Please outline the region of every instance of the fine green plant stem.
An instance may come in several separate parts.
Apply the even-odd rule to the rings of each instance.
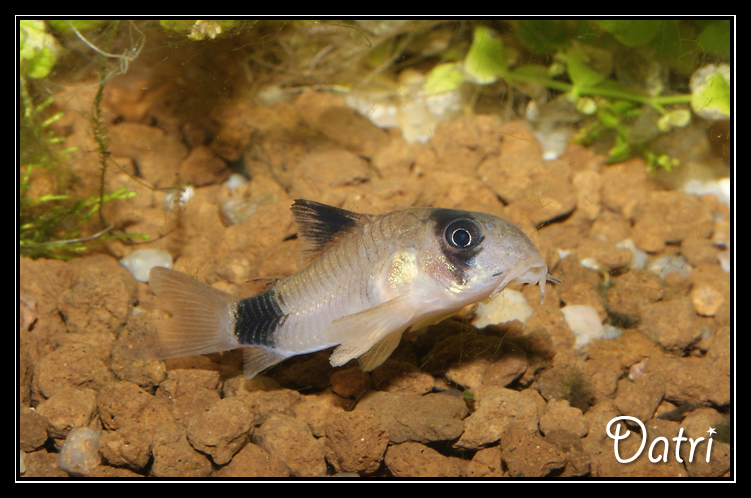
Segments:
[[[625,92],[606,88],[586,87],[576,87],[572,84],[546,78],[541,78],[529,75],[514,74],[513,71],[506,76],[511,83],[517,82],[536,83],[561,92],[569,92],[576,90],[579,95],[590,95],[616,99],[628,100],[652,106],[663,114],[667,111],[662,106],[674,104],[690,103],[691,99],[691,94],[652,97]]]

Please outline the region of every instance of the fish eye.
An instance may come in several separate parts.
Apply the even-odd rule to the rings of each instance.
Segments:
[[[453,222],[448,225],[445,232],[445,237],[450,246],[460,249],[466,249],[477,245],[481,240],[479,227],[473,221],[466,219],[461,219]]]

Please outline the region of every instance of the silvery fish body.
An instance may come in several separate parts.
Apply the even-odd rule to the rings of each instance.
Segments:
[[[397,346],[404,331],[425,326],[452,315],[467,305],[493,297],[511,282],[539,284],[543,301],[546,279],[557,281],[548,275],[546,264],[532,241],[516,226],[504,219],[483,213],[437,208],[410,208],[379,215],[363,215],[310,201],[296,200],[292,208],[303,243],[303,254],[309,262],[299,272],[278,282],[261,294],[243,299],[227,294],[176,271],[155,267],[150,271],[150,284],[156,295],[167,300],[174,316],[159,327],[158,345],[147,351],[134,351],[131,356],[163,359],[222,351],[244,347],[245,377],[249,378],[289,357],[337,346],[330,358],[332,366],[341,366],[356,357],[366,372],[381,364]]]

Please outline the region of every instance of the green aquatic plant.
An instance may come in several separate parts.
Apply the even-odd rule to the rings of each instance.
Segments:
[[[124,187],[108,194],[102,189],[99,195],[76,199],[69,194],[59,194],[49,193],[34,197],[30,196],[32,175],[35,169],[44,169],[54,175],[63,176],[71,154],[76,148],[64,148],[64,138],[57,135],[49,128],[64,115],[60,112],[45,118],[43,113],[53,102],[52,97],[34,106],[22,80],[21,89],[22,96],[21,129],[21,165],[19,187],[19,250],[22,257],[68,259],[89,249],[95,244],[109,239],[144,238],[139,235],[109,233],[113,226],[106,227],[94,234],[84,235],[84,230],[88,228],[95,214],[101,213],[102,206],[111,201],[128,199],[137,195]]]
[[[68,259],[92,247],[95,243],[114,238],[126,238],[132,235],[109,233],[112,227],[107,227],[94,234],[83,235],[84,230],[106,202],[131,198],[137,194],[124,187],[110,193],[105,192],[82,199],[75,199],[69,194],[59,194],[49,193],[34,197],[30,197],[32,173],[36,169],[44,169],[54,175],[63,176],[66,164],[75,148],[63,148],[64,138],[56,135],[49,127],[64,115],[60,112],[44,118],[43,112],[54,100],[50,98],[34,106],[22,80],[21,89],[22,96],[21,129],[21,165],[19,187],[19,250],[22,257]]]
[[[67,166],[75,147],[64,148],[65,139],[54,132],[53,125],[63,117],[62,111],[50,115],[48,111],[55,99],[50,96],[38,104],[32,95],[29,79],[44,79],[49,75],[60,51],[58,42],[46,29],[45,23],[41,21],[22,22],[20,52],[22,70],[19,75],[20,98],[20,154],[21,162],[19,175],[19,250],[22,257],[69,259],[103,241],[115,239],[146,238],[138,234],[115,234],[103,218],[101,209],[103,205],[112,201],[128,199],[137,195],[124,187],[108,193],[104,188],[104,176],[109,153],[106,148],[106,132],[99,118],[99,103],[106,76],[102,65],[101,80],[98,97],[95,103],[92,124],[102,163],[102,176],[99,194],[77,199],[69,193],[52,192],[31,194],[35,170],[45,170],[63,185],[69,184],[69,170]],[[103,23],[96,23],[59,21],[61,28],[66,26],[86,42],[78,29],[91,29]],[[100,227],[94,229],[94,215],[98,215]],[[125,61],[132,60],[131,55],[124,54]],[[99,54],[104,58],[110,54]],[[116,24],[110,24],[114,31]]]
[[[33,166],[27,166],[22,173],[20,184],[20,218],[19,247],[21,256],[35,258],[42,257],[60,259],[69,259],[80,253],[89,249],[97,242],[115,238],[134,237],[129,234],[112,234],[108,232],[114,227],[110,226],[92,235],[82,236],[82,229],[100,210],[103,204],[111,201],[127,199],[137,195],[124,187],[103,196],[93,196],[83,199],[73,199],[71,195],[59,195],[49,194],[33,199],[26,195],[30,187],[29,180]]]
[[[730,109],[729,66],[708,67],[702,84],[692,84],[690,93],[681,93],[666,87],[668,69],[687,76],[709,59],[720,61],[729,59],[729,21],[601,20],[559,21],[549,20],[522,20],[510,22],[514,31],[498,35],[489,26],[474,26],[472,41],[462,61],[438,64],[428,75],[424,86],[425,94],[453,91],[466,82],[484,86],[501,82],[526,94],[536,87],[562,95],[580,115],[581,125],[573,140],[586,145],[610,136],[613,142],[608,153],[608,162],[620,162],[636,154],[643,155],[652,170],[664,169],[669,171],[678,165],[676,158],[646,148],[653,138],[672,129],[686,126],[694,115],[716,119],[728,118]],[[520,63],[519,48],[531,52],[530,63]]]
[[[61,51],[61,46],[54,36],[47,31],[47,26],[43,20],[20,20],[19,25],[19,56],[21,73],[24,77],[37,79],[45,78],[51,71]]]

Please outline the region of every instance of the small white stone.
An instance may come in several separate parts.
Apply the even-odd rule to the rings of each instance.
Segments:
[[[647,270],[659,276],[663,279],[670,273],[678,271],[683,274],[688,274],[692,269],[683,255],[666,255],[655,259],[647,265]]]
[[[77,476],[86,476],[96,467],[101,463],[101,455],[99,451],[99,432],[90,428],[82,427],[71,429],[61,449],[58,464],[59,468],[72,475]]]
[[[607,324],[603,326],[603,330],[602,339],[614,339],[618,337],[623,333],[623,329]]]
[[[696,180],[691,180],[683,185],[682,190],[686,193],[701,196],[711,194],[726,205],[730,206],[730,198],[731,192],[730,177],[726,178],[721,178],[717,180],[710,180],[706,181]]]
[[[220,217],[225,226],[235,225],[240,223],[254,214],[259,204],[256,202],[252,202],[244,198],[233,197],[225,200],[220,206]]]
[[[164,201],[165,209],[169,210],[180,209],[184,207],[195,195],[195,190],[193,186],[188,185],[183,187],[178,188],[170,192],[165,196]]]
[[[374,124],[380,128],[396,128],[400,126],[397,120],[398,109],[396,105],[389,102],[389,97],[385,95],[372,92],[351,92],[345,96],[345,103],[351,108],[355,110],[362,115],[368,117]]]
[[[237,173],[232,173],[226,181],[225,181],[224,185],[231,191],[244,184],[248,181],[244,176]]]
[[[284,99],[286,95],[285,90],[276,85],[268,85],[261,88],[256,94],[255,99],[261,104],[269,107]]]
[[[648,358],[645,359],[635,364],[630,367],[629,376],[628,375],[629,380],[634,381],[641,377],[645,373],[648,361]]]
[[[158,266],[170,269],[174,268],[171,255],[165,251],[156,249],[143,249],[134,252],[123,258],[118,262],[131,273],[137,281],[148,283],[149,279],[149,272],[152,267]]]
[[[585,267],[585,268],[597,271],[601,271],[601,265],[593,258],[585,258],[581,260],[580,261],[581,266]]]
[[[542,148],[542,158],[546,161],[551,161],[556,159],[561,156],[567,147],[569,138],[574,134],[574,129],[569,126],[561,125],[556,128],[547,132],[536,131],[534,135],[538,143]]]
[[[603,338],[604,328],[597,312],[593,307],[582,305],[570,305],[561,309],[562,312],[570,329],[576,336],[575,348],[579,348],[591,342],[589,341]]]
[[[632,253],[632,259],[628,267],[630,269],[638,269],[640,270],[645,268],[647,260],[647,253],[638,248],[635,244],[631,239],[626,239],[614,245],[617,248],[629,249]]]
[[[720,264],[723,271],[730,274],[730,266],[731,262],[730,255],[730,250],[728,249],[718,254],[717,258]]]
[[[494,325],[509,322],[515,320],[525,323],[533,313],[533,309],[528,304],[522,293],[506,288],[490,301],[486,303],[479,303],[476,315],[475,327],[479,328],[483,328],[489,325]]]

